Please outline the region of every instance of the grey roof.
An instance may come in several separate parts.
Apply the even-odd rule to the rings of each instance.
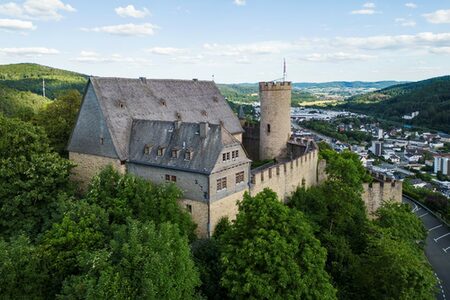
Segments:
[[[178,129],[175,122],[162,121],[134,120],[132,124],[129,161],[133,163],[145,164],[159,167],[192,171],[207,174],[211,173],[224,146],[240,145],[239,141],[220,125],[209,124],[209,129],[205,138],[201,138],[200,133],[200,123],[180,123]],[[185,160],[184,154],[187,150],[192,151],[192,156],[190,160]],[[177,158],[171,158],[172,149],[178,149],[178,154]],[[157,156],[157,150],[162,147],[165,148],[163,156]],[[144,151],[146,146],[150,146],[150,152],[146,155]]]
[[[110,131],[118,155],[121,160],[127,160],[132,120],[137,119],[165,121],[174,121],[179,118],[184,122],[208,122],[212,124],[222,124],[230,133],[234,134],[243,132],[241,125],[226,101],[220,93],[214,82],[210,81],[186,80],[163,80],[111,78],[91,77],[90,80],[98,99]]]

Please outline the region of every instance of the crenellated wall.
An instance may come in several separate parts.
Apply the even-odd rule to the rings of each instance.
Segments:
[[[280,163],[260,169],[255,169],[251,171],[252,175],[250,185],[250,195],[254,196],[265,188],[269,188],[276,192],[280,198],[284,200],[292,194],[297,188],[302,186],[309,187],[318,184],[318,151],[314,150],[298,158],[285,162]]]
[[[376,211],[384,202],[388,201],[392,201],[396,202],[401,203],[402,199],[402,181],[389,180],[385,178],[374,178],[374,181],[371,183],[363,183],[363,189],[362,198],[365,204],[367,213],[370,218],[373,218]]]

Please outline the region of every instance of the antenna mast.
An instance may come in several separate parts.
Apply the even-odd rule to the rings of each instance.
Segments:
[[[42,87],[43,97],[46,97],[45,86],[45,80],[43,77],[42,83]]]
[[[284,57],[283,66],[283,81],[286,81],[287,77],[286,72],[286,60]]]

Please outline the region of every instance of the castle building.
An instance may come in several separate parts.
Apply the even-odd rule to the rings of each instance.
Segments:
[[[197,225],[197,234],[201,237],[210,237],[218,221],[223,217],[234,219],[238,211],[237,202],[242,199],[245,192],[255,195],[265,188],[272,188],[281,199],[285,199],[300,186],[309,187],[325,180],[325,163],[318,160],[318,150],[314,141],[292,139],[290,120],[291,82],[263,82],[259,84],[261,104],[261,124],[246,124],[243,112],[237,118],[213,81],[185,80],[152,80],[144,78],[133,79],[90,77],[68,146],[69,157],[76,165],[73,171],[73,177],[85,189],[91,178],[107,165],[111,165],[122,173],[128,172],[156,183],[174,183],[183,191],[183,197],[179,202],[192,216]],[[261,160],[271,161],[257,168],[251,168],[251,162]]]

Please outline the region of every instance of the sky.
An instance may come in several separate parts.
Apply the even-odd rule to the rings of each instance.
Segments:
[[[284,58],[286,62],[288,80],[300,82],[405,80],[412,81],[450,74],[450,0],[388,0],[368,1],[346,0],[276,0],[126,0],[36,0],[0,1],[0,64],[32,62],[97,76],[165,78],[214,80],[221,83],[234,83],[276,80],[282,77]]]

